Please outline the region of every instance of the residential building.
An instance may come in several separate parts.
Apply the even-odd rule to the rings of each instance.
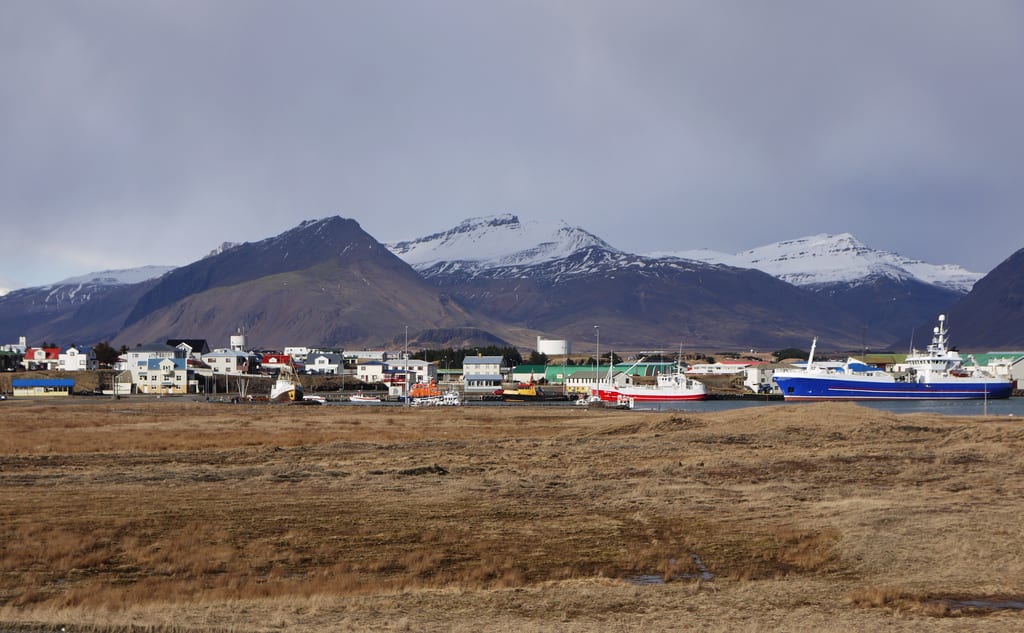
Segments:
[[[311,352],[307,357],[305,365],[306,373],[313,374],[342,375],[344,368],[344,361],[342,355],[338,353],[328,352]]]
[[[745,375],[744,386],[753,393],[764,394],[777,394],[782,392],[774,381],[773,376],[775,370],[780,368],[791,369],[792,366],[783,364],[771,363],[761,363],[749,366],[745,370]]]
[[[164,344],[152,344],[154,345],[140,346],[130,349],[122,356],[125,361],[125,368],[130,371],[142,364],[148,363],[150,358],[169,358],[184,357],[183,350]]]
[[[201,360],[203,355],[211,351],[205,339],[178,339],[168,339],[166,342],[167,345],[178,349],[182,351],[184,355],[180,357],[190,358]]]
[[[463,362],[463,380],[465,394],[475,393],[479,394],[490,393],[501,387],[504,376],[509,369],[504,365],[502,356],[466,356]]]
[[[344,358],[349,361],[369,361],[386,362],[389,358],[388,352],[381,350],[347,350],[343,352]]]
[[[438,376],[436,364],[416,359],[393,359],[387,362],[388,367],[396,372],[404,373],[408,374],[410,383],[427,383],[432,381],[436,381]]]
[[[56,347],[30,347],[26,349],[22,363],[23,367],[28,370],[55,370],[59,368],[60,357],[61,349]]]
[[[132,381],[138,393],[167,395],[174,394],[184,394],[190,392],[190,384],[194,386],[186,358],[151,358],[143,365],[137,366],[132,372]]]
[[[260,365],[262,372],[276,375],[284,367],[291,366],[297,371],[301,371],[304,367],[300,364],[295,363],[291,355],[287,354],[273,353],[264,353],[261,358]]]
[[[694,364],[684,372],[690,375],[722,375],[739,374],[744,373],[747,367],[751,366],[752,362],[734,361],[721,361],[723,362]]]
[[[257,358],[245,352],[224,348],[220,348],[202,356],[202,361],[210,367],[213,374],[220,374],[233,375],[251,373],[258,368],[259,363]]]
[[[309,347],[301,346],[287,346],[283,348],[283,353],[292,357],[294,363],[305,363],[306,360],[311,351]]]
[[[361,362],[357,365],[355,370],[357,379],[361,382],[367,384],[372,384],[384,382],[385,374],[387,367],[385,363],[377,361],[368,361],[366,362]]]
[[[93,347],[73,346],[69,347],[59,355],[59,369],[65,371],[81,371],[94,370],[98,368],[98,363]]]

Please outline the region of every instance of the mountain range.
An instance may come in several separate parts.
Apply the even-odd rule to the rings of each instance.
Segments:
[[[131,346],[176,337],[209,339],[214,347],[242,328],[257,347],[278,348],[288,345],[391,346],[404,341],[406,329],[412,345],[435,347],[508,343],[532,350],[537,336],[566,338],[585,348],[600,335],[603,345],[625,349],[718,348],[807,346],[814,335],[834,348],[886,347],[942,312],[968,301],[996,301],[1024,263],[1009,260],[986,277],[952,265],[935,265],[868,248],[849,234],[813,236],[774,244],[733,255],[708,251],[638,254],[621,251],[586,230],[555,221],[521,221],[513,214],[469,219],[448,230],[407,241],[382,245],[351,219],[333,217],[304,222],[280,235],[252,243],[224,243],[205,257],[183,267],[97,273],[42,287],[15,290],[0,298],[0,337],[87,343],[106,340]],[[983,339],[990,346],[1020,344],[997,323]],[[1009,319],[1023,310],[1010,299],[999,319]],[[954,343],[973,337],[967,327],[954,332]],[[1012,268],[990,282],[989,278],[1006,265]],[[982,288],[990,299],[974,299]]]

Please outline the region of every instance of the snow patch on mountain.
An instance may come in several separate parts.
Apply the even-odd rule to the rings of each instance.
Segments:
[[[512,213],[467,219],[452,229],[412,240],[386,244],[390,251],[421,273],[441,264],[450,271],[453,267],[481,270],[503,267],[520,267],[559,260],[579,251],[597,247],[610,251],[618,251],[601,239],[579,228],[571,227],[562,221],[553,222],[535,221],[522,222]]]
[[[50,286],[91,285],[124,285],[138,283],[159,277],[176,267],[170,266],[148,265],[140,267],[127,269],[108,270],[90,273],[65,279],[50,285]]]
[[[912,259],[890,252],[871,249],[848,233],[837,234],[822,234],[774,243],[734,254],[705,250],[651,253],[650,257],[674,257],[760,270],[795,285],[811,287],[836,284],[858,284],[874,278],[886,277],[898,280],[914,280],[966,294],[984,274],[968,271],[957,265],[936,265]]]

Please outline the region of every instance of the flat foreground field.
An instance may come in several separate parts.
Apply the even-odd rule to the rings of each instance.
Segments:
[[[707,631],[1024,630],[1024,422],[1014,418],[899,416],[847,404],[756,406],[713,414],[624,411],[522,406],[419,410],[399,407],[229,405],[174,401],[75,399],[68,402],[0,402],[0,631],[40,630],[97,631],[602,631],[697,630]]]

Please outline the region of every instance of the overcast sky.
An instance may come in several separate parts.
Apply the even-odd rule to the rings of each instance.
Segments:
[[[870,247],[985,272],[1024,245],[1024,3],[1013,0],[745,1],[535,0],[263,2],[256,0],[101,1],[5,0],[0,5],[0,205],[6,253],[0,265],[0,288],[43,284],[86,272],[151,264],[184,265],[224,241],[258,241],[311,218],[349,216],[381,242],[418,237],[448,228],[467,218],[512,211],[523,220],[558,219],[586,228],[618,248],[635,252],[705,248],[734,252],[775,241],[826,232],[851,232]]]

